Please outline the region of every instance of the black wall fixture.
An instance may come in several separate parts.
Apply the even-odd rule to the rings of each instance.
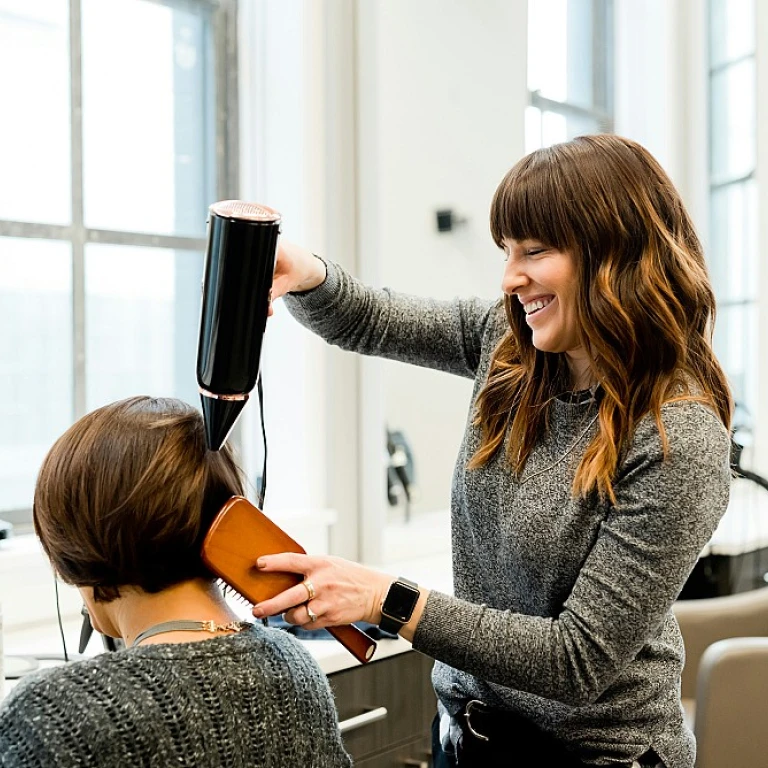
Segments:
[[[459,217],[453,209],[441,209],[436,211],[436,220],[438,232],[449,232],[458,226],[466,223],[467,219],[463,217]]]

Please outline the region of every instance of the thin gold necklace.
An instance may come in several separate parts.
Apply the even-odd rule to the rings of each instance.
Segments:
[[[137,635],[129,647],[134,647],[144,640],[155,635],[177,631],[205,631],[211,633],[224,631],[239,632],[252,626],[252,622],[242,621],[232,621],[225,623],[217,623],[212,620],[201,621],[187,620],[175,620],[160,623],[149,627]]]

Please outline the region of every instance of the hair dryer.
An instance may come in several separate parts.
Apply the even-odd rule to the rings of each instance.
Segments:
[[[207,447],[218,451],[225,442],[259,377],[261,351],[268,313],[281,217],[279,213],[265,206],[241,201],[231,200],[214,203],[209,209],[208,236],[205,264],[197,362],[197,380],[200,389]]]

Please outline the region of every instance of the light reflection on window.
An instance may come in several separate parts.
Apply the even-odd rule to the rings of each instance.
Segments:
[[[526,151],[564,141],[581,134],[596,133],[611,129],[612,74],[608,69],[613,44],[611,0],[528,0],[528,88],[531,95],[531,103],[525,114],[525,137]]]
[[[529,21],[528,34],[529,55],[528,74],[528,90],[538,91],[549,98],[558,101],[566,101],[568,97],[567,88],[567,64],[568,46],[567,24],[569,0],[536,0],[528,4]]]
[[[73,416],[72,313],[72,268],[71,249],[68,243],[42,240],[0,237],[0,420],[3,426],[0,436],[0,509],[21,509],[31,507],[35,478],[43,458],[55,439],[70,425]]]
[[[757,279],[758,275],[757,250],[756,111],[754,0],[709,0],[710,110],[710,233],[708,255],[711,276],[718,303],[717,323],[715,330],[715,350],[729,378],[736,400],[750,413],[756,413],[757,389]]]
[[[70,194],[70,119],[68,29],[68,3],[57,0],[0,0],[0,93],[2,97],[2,118],[0,124],[0,218],[67,225],[71,219]]]

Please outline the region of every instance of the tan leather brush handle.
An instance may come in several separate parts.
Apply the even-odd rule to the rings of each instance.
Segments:
[[[341,625],[334,627],[327,627],[328,632],[356,658],[362,663],[368,662],[372,657],[377,647],[375,642],[364,632],[354,625]]]
[[[205,538],[202,549],[202,558],[211,571],[252,604],[264,601],[301,582],[304,577],[300,574],[277,572],[266,573],[258,571],[253,564],[260,555],[287,552],[306,553],[301,546],[245,498],[234,496],[224,505],[213,522]],[[361,663],[367,663],[372,658],[377,646],[375,641],[358,627],[352,624],[327,628],[329,633]]]

